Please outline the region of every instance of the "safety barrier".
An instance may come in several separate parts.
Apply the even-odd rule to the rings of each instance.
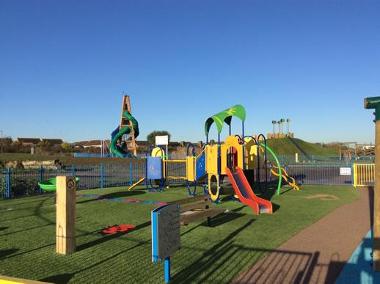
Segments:
[[[163,177],[172,181],[180,181],[187,180],[186,160],[163,160],[164,165],[163,170]]]
[[[132,159],[128,162],[124,163],[88,165],[75,165],[69,166],[59,169],[49,169],[41,167],[36,169],[9,169],[0,170],[0,196],[6,199],[21,196],[37,194],[41,192],[37,183],[58,175],[73,176],[79,177],[78,189],[90,189],[123,186],[129,186],[144,177],[145,177],[146,167],[144,159]]]
[[[375,181],[375,164],[372,163],[368,164],[359,163],[355,163],[354,165],[353,163],[353,184],[355,188],[360,187],[373,186]]]

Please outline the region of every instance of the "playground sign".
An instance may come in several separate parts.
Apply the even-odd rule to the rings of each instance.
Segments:
[[[349,167],[341,167],[340,170],[340,175],[345,176],[351,176],[351,168]]]
[[[152,242],[152,259],[153,263],[157,263],[161,260],[164,260],[164,277],[167,284],[170,280],[170,258],[180,247],[180,210],[178,205],[174,204],[168,204],[155,209],[151,212]]]
[[[163,135],[165,136],[155,136],[155,142],[156,146],[167,146],[169,143],[169,136],[167,135]]]

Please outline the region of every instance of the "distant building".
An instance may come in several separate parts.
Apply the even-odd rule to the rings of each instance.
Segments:
[[[102,140],[90,140],[86,141],[81,141],[72,143],[73,146],[76,147],[82,147],[86,149],[87,148],[102,148]]]
[[[0,139],[0,143],[5,144],[11,144],[13,141],[11,137],[1,137]]]
[[[17,138],[17,140],[16,141],[20,143],[23,146],[35,146],[42,141],[41,140],[40,138]]]
[[[45,138],[41,139],[42,143],[45,143],[51,145],[59,145],[63,144],[63,140],[61,139],[48,139]]]

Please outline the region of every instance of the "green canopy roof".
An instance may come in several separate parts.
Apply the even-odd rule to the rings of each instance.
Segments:
[[[206,137],[209,133],[209,132],[211,125],[215,122],[217,129],[218,133],[222,133],[221,132],[223,128],[223,124],[225,123],[230,126],[231,125],[231,121],[233,116],[237,117],[243,121],[245,121],[246,116],[246,112],[244,107],[241,105],[236,105],[216,114],[208,118],[205,123],[205,131]]]

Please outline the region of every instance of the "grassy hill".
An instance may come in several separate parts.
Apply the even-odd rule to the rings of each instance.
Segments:
[[[291,139],[287,138],[280,139],[267,139],[268,146],[272,148],[278,155],[286,155],[293,156],[296,152],[300,155],[307,156],[326,156],[324,157],[331,156],[336,156],[340,154],[337,148],[324,146],[320,144],[314,143],[310,143],[300,139],[295,138]]]

